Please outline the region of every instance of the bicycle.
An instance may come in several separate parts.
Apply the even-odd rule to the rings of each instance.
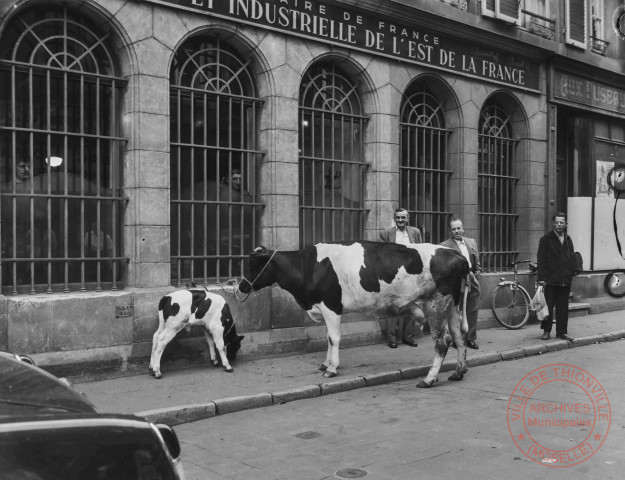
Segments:
[[[521,260],[508,264],[508,268],[513,267],[514,280],[506,280],[502,277],[501,282],[498,283],[492,295],[492,312],[496,320],[505,328],[514,330],[522,328],[528,321],[530,317],[530,306],[531,298],[527,290],[519,283],[518,276],[518,264],[529,263],[530,272],[535,273],[537,268],[530,260]]]

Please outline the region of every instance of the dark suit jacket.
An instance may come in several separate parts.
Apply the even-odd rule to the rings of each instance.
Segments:
[[[574,246],[570,236],[565,233],[565,241],[561,244],[555,231],[552,230],[540,239],[537,256],[537,281],[544,281],[547,285],[562,286],[570,286],[574,275],[576,266],[574,256]]]
[[[466,246],[468,251],[471,262],[471,287],[475,289],[479,292],[480,288],[478,277],[480,276],[482,271],[479,256],[478,248],[476,240],[468,237],[463,237]],[[462,254],[462,253],[457,243],[453,238],[449,238],[441,243],[442,246],[448,247],[454,249]]]
[[[420,231],[418,228],[410,226],[406,226],[407,231],[410,243],[422,243],[422,239]],[[396,237],[397,227],[392,227],[380,233],[380,239],[385,242],[390,242],[394,243],[396,241]]]

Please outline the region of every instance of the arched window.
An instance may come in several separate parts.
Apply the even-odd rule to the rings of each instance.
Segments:
[[[123,139],[120,134],[120,98],[125,82],[116,70],[116,59],[110,46],[111,34],[96,27],[95,23],[66,7],[39,6],[17,14],[8,24],[0,41],[0,133],[2,276],[2,292],[10,294],[81,290],[117,289],[121,273],[122,219],[124,200],[121,188]]]
[[[514,164],[514,142],[510,116],[496,101],[490,101],[483,109],[480,116],[478,137],[479,141],[478,176],[478,205],[481,254],[483,271],[497,271],[504,270],[510,261],[514,261],[518,252],[514,250],[515,246],[515,225],[517,216],[515,208],[515,189],[518,179],[515,175]]]
[[[363,115],[357,88],[333,63],[323,63],[312,67],[305,73],[300,89],[299,103],[300,217],[300,247],[326,241],[362,239],[365,212],[363,198],[364,171],[363,152],[363,131],[366,119]]]
[[[447,184],[450,171],[446,169],[447,161],[447,139],[449,131],[445,129],[445,118],[439,101],[420,83],[410,88],[402,103],[400,119],[401,134],[400,185],[400,206],[409,210],[411,224],[420,228],[424,242],[439,243],[445,239],[448,233],[447,222],[449,213],[447,209]]]
[[[256,150],[257,114],[261,102],[258,98],[250,67],[251,59],[245,59],[217,36],[198,36],[190,39],[177,50],[170,72],[171,154],[171,242],[172,284],[178,286],[189,281],[206,281],[242,275],[242,261],[256,245],[257,213],[260,206],[256,189],[257,163],[260,152]]]

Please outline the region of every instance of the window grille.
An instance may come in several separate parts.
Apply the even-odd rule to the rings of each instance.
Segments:
[[[517,216],[515,212],[515,189],[518,179],[514,174],[514,153],[515,141],[512,137],[511,117],[497,104],[492,102],[482,110],[479,123],[478,186],[478,205],[481,254],[481,263],[484,271],[500,271],[505,269],[510,261],[514,261],[518,253],[515,249],[515,227]]]
[[[91,22],[65,7],[37,7],[20,13],[7,25],[0,42],[0,151],[1,191],[2,290],[4,294],[34,293],[81,290],[118,289],[126,260],[122,255],[122,219],[125,202],[121,188],[123,139],[120,135],[120,101],[125,82],[115,71],[116,59],[109,45],[110,34],[96,29]]]
[[[362,239],[365,213],[363,198],[365,164],[363,160],[363,130],[367,119],[363,114],[356,84],[352,82],[333,64],[324,63],[313,67],[306,72],[300,88],[299,126],[300,224],[300,245],[305,247],[319,242]]]
[[[230,46],[226,44],[217,36],[201,36],[190,39],[176,52],[170,75],[171,151],[171,264],[172,284],[178,286],[191,281],[205,282],[242,275],[243,260],[256,246],[258,215],[261,205],[257,191],[257,162],[261,152],[256,150],[257,114],[262,103],[258,96],[250,67],[251,59],[244,59]]]
[[[451,171],[446,169],[447,163],[447,140],[449,131],[445,129],[445,119],[440,102],[422,86],[418,87],[404,99],[401,109],[400,123],[401,131],[400,188],[400,206],[409,210],[411,224],[420,228],[424,242],[439,243],[445,239],[448,233],[447,222],[450,214],[447,210],[447,184]]]

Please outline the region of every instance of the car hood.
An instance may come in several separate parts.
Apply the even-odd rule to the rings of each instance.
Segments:
[[[41,369],[23,362],[17,361],[5,355],[0,355],[0,417],[16,415],[22,413],[41,413],[64,412],[91,413],[96,412],[95,406],[84,396],[62,381]]]

